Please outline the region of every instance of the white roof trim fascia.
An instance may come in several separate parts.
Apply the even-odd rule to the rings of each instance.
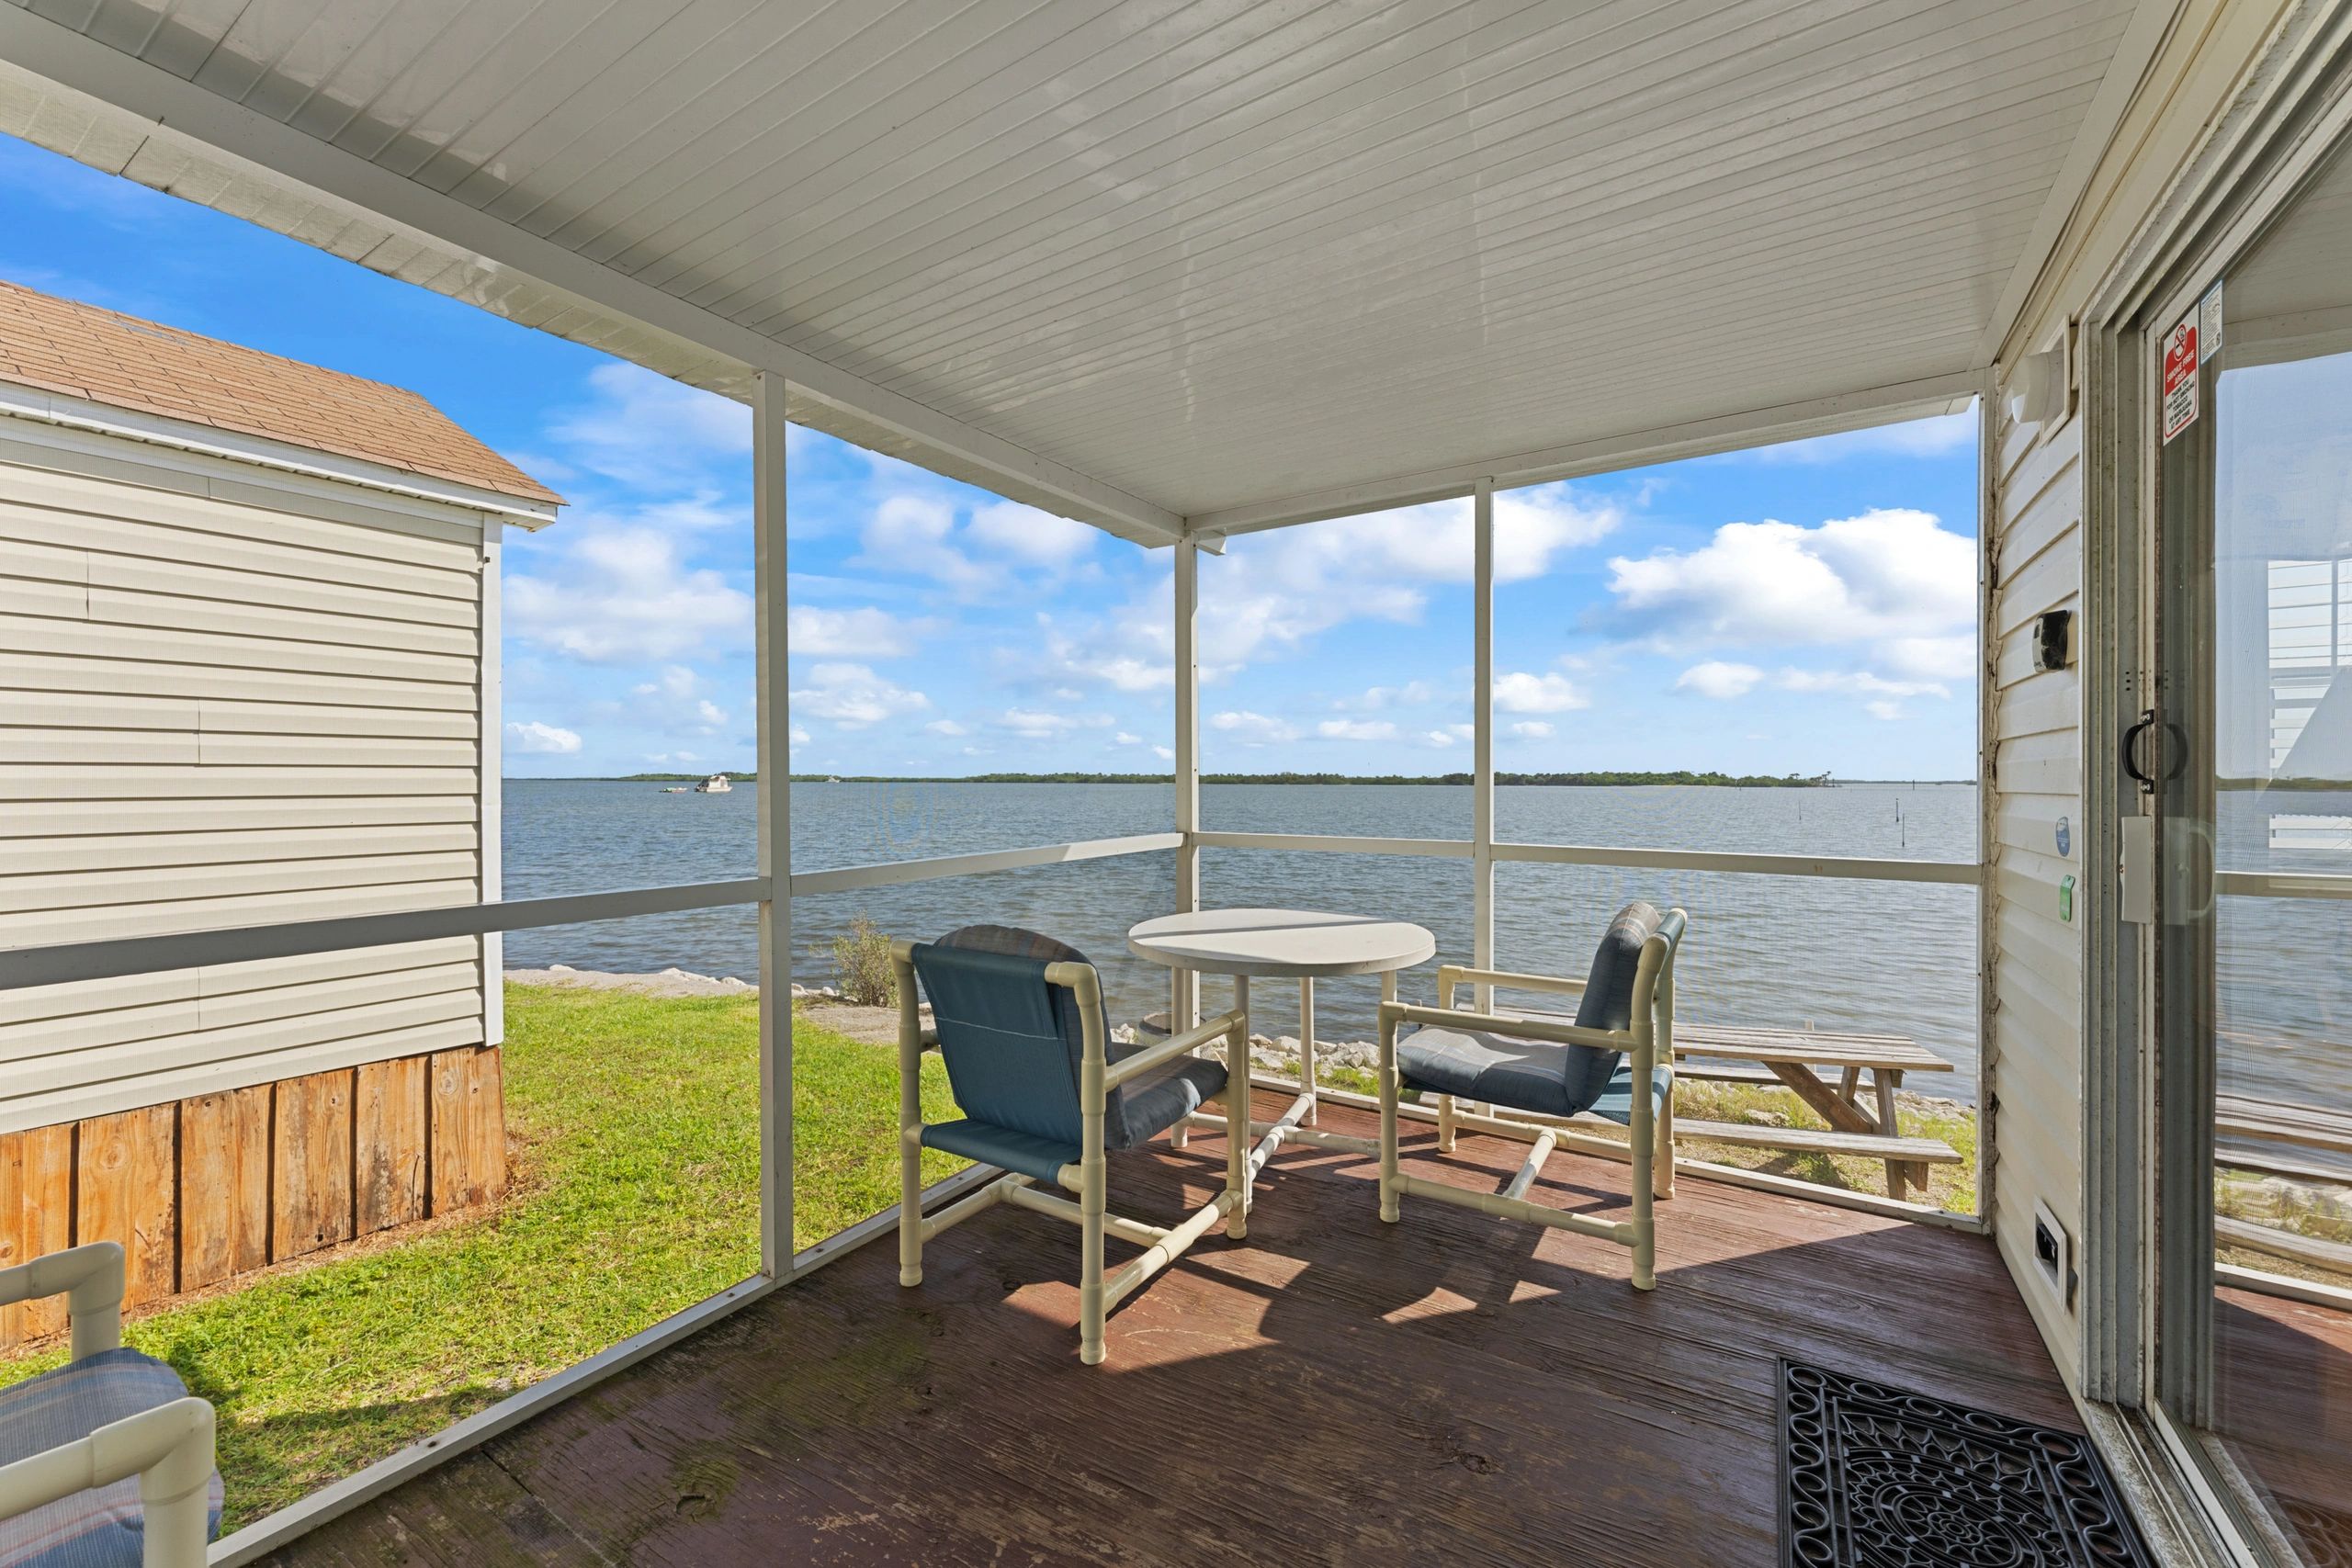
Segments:
[[[1989,364],[2003,351],[2030,301],[2034,285],[2040,280],[2155,58],[2178,20],[2188,0],[2140,0],[2069,149],[1973,352],[1973,358]]]
[[[823,405],[1067,502],[1073,515],[1148,543],[1172,543],[1182,532],[1179,514],[816,359],[317,139],[17,6],[0,3],[0,59],[55,87],[141,120],[147,134],[209,155],[227,157],[267,177],[288,182],[359,217],[396,226],[435,251],[454,250],[487,269],[519,273],[599,310],[619,314],[660,334],[786,379],[795,398]]]
[[[1498,489],[1524,487],[1955,412],[1989,389],[1989,371],[1968,369],[1898,384],[1616,435],[1546,449],[1201,513],[1187,519],[1186,535],[1204,546],[1216,538],[1329,518],[1467,496],[1480,478],[1492,478]]]
[[[493,513],[534,531],[556,520],[557,506],[298,446],[0,382],[0,417],[33,422],[156,446],[479,513]]]

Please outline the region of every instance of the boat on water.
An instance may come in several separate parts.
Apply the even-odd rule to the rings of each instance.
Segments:
[[[674,794],[690,792],[688,786],[682,784],[663,786],[662,793]]]
[[[731,784],[728,775],[722,773],[711,775],[700,784],[694,786],[694,792],[704,794],[727,793],[731,791]]]

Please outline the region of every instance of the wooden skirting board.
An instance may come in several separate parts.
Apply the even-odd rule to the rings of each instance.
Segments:
[[[119,1241],[127,1251],[126,1306],[153,1301],[393,1227],[481,1205],[502,1192],[507,1181],[502,1055],[493,1046],[467,1048],[362,1065],[62,1124],[0,1135],[0,1268],[101,1238]],[[0,1308],[0,1350],[65,1327],[62,1300]]]

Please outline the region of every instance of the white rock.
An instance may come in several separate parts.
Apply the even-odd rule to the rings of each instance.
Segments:
[[[575,972],[571,965],[561,964],[552,964],[548,966],[550,973],[571,973]]]

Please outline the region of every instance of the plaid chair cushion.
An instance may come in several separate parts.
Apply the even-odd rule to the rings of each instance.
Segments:
[[[164,1363],[130,1348],[116,1348],[0,1391],[0,1465],[84,1438],[100,1427],[183,1397],[187,1393],[179,1377]],[[143,1555],[144,1529],[136,1476],[106,1487],[87,1490],[0,1522],[0,1568],[138,1568]],[[222,1483],[216,1470],[209,1485],[209,1532],[217,1535],[222,1508]]]

